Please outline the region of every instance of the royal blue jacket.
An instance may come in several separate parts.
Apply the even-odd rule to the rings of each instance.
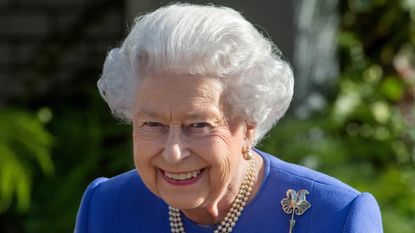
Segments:
[[[233,231],[237,233],[243,232],[252,233],[288,233],[291,216],[283,211],[281,202],[286,196],[287,189],[297,190],[304,189],[308,191],[307,200],[312,206],[301,215],[294,215],[295,223],[293,233],[379,233],[383,232],[380,210],[376,201],[370,193],[361,193],[336,179],[301,166],[287,163],[261,151],[256,151],[264,158],[264,179],[258,192],[252,201],[246,206]],[[143,183],[135,170],[133,170],[109,179],[105,178],[98,178],[89,185],[83,196],[77,217],[75,233],[166,233],[170,232],[168,205],[149,191]],[[182,216],[186,233],[212,233],[213,229],[193,223],[186,217]]]

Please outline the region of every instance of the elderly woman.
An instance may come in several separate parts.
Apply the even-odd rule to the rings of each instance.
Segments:
[[[164,7],[138,18],[134,26],[120,48],[113,49],[106,58],[102,76],[98,83],[99,90],[116,117],[132,122],[132,129],[134,161],[136,169],[112,178],[99,178],[91,183],[84,194],[78,214],[75,233],[191,232],[197,233],[218,232],[280,233],[285,232],[306,233],[374,233],[383,232],[379,208],[374,198],[369,193],[361,193],[335,179],[303,167],[284,162],[254,147],[283,115],[289,106],[293,93],[293,74],[289,64],[284,61],[275,45],[260,33],[236,11],[223,7],[175,4]]]

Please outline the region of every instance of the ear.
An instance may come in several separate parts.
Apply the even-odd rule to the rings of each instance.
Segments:
[[[245,121],[244,144],[244,151],[249,150],[251,149],[253,145],[255,132],[256,128],[256,125]]]

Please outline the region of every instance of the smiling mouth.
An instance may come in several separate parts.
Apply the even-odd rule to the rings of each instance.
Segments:
[[[159,170],[162,172],[163,176],[168,183],[175,185],[186,185],[191,184],[195,182],[200,178],[202,173],[204,170],[205,169],[200,169],[192,171],[180,173],[174,173],[165,171],[161,169]]]
[[[176,180],[186,180],[191,179],[196,177],[201,173],[201,169],[193,171],[184,173],[172,173],[165,171],[164,172],[165,176],[171,179]]]

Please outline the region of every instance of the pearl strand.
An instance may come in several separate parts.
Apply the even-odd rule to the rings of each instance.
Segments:
[[[246,205],[252,190],[254,183],[256,175],[256,164],[254,159],[250,159],[248,166],[247,173],[235,199],[232,204],[231,208],[225,217],[214,232],[215,233],[222,233],[231,232],[235,226],[243,210]],[[169,216],[171,231],[173,233],[185,233],[184,227],[179,209],[175,208],[169,206]]]

